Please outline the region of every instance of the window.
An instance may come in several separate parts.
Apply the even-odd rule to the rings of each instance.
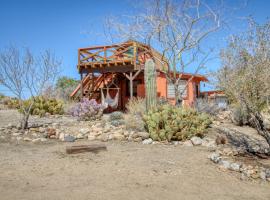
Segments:
[[[187,86],[186,88],[187,81],[185,80],[181,80],[178,88],[180,93],[182,93],[182,97],[186,97],[187,95]],[[170,98],[175,98],[175,92],[174,85],[172,83],[168,83],[167,86],[167,97]]]

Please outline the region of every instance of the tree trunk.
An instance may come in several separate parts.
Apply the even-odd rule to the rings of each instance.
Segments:
[[[21,128],[23,129],[27,129],[28,127],[29,114],[30,115],[28,112],[27,114],[23,114],[23,117],[21,123]]]
[[[177,89],[179,88],[178,85],[174,85],[175,93],[175,105],[178,106],[182,106],[182,97],[179,90]]]
[[[264,137],[268,144],[270,145],[270,133],[265,127],[263,121],[263,119],[260,113],[255,113],[254,115],[252,112],[250,122],[251,126],[253,126],[262,137]]]

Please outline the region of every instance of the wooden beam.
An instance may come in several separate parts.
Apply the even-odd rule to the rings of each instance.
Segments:
[[[87,152],[92,152],[96,153],[102,150],[107,150],[106,146],[103,144],[92,144],[90,145],[85,145],[71,146],[67,146],[66,148],[66,152],[67,154],[71,154]]]

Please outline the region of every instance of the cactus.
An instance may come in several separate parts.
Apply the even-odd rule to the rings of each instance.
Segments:
[[[148,59],[145,64],[144,75],[145,84],[146,96],[146,107],[147,111],[156,108],[157,102],[157,94],[156,77],[156,72],[155,65],[152,59]]]
[[[144,122],[145,120],[146,127],[150,134],[150,137],[154,140],[165,140],[169,141],[174,140],[185,140],[190,138],[193,136],[197,136],[202,137],[206,129],[211,122],[209,117],[205,114],[199,113],[193,109],[189,108],[182,108],[176,107],[169,105],[162,105],[153,110],[149,111],[144,117]]]

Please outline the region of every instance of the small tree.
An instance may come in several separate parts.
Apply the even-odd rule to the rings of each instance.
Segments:
[[[19,101],[19,106],[22,113],[21,128],[25,129],[28,127],[28,123],[30,112],[35,100],[35,97],[41,95],[46,88],[53,84],[57,76],[59,67],[61,63],[54,55],[51,51],[47,50],[43,52],[40,56],[34,56],[32,52],[28,49],[21,50],[15,47],[11,46],[6,49],[0,53],[0,84],[10,90],[13,94]],[[25,104],[23,100],[29,97],[29,103]]]
[[[259,134],[264,137],[270,145],[270,132],[265,128],[261,112],[266,108],[270,93],[270,77],[269,79],[270,71],[270,21],[263,25],[259,25],[252,21],[251,20],[249,30],[238,36],[234,36],[230,39],[227,47],[221,52],[222,64],[222,68],[217,72],[218,86],[221,90],[224,90],[230,101],[230,102],[238,104],[242,110],[246,112],[249,119],[249,123],[255,128],[256,128]]]
[[[180,1],[166,0],[153,0],[143,5],[142,12],[132,16],[124,16],[120,19],[115,19],[111,17],[107,20],[107,32],[110,33],[111,38],[121,38],[139,40],[160,51],[163,56],[160,62],[162,62],[164,66],[168,66],[168,69],[164,70],[168,82],[174,85],[176,103],[179,104],[182,102],[182,97],[185,91],[189,81],[193,80],[193,76],[187,81],[185,87],[181,90],[180,86],[183,73],[189,71],[194,70],[195,74],[205,66],[205,64],[209,59],[210,50],[203,51],[201,45],[203,40],[212,33],[218,30],[221,26],[220,14],[221,6],[214,8],[208,5],[205,1],[197,0],[188,1],[184,0]],[[157,57],[153,59],[157,62]]]

